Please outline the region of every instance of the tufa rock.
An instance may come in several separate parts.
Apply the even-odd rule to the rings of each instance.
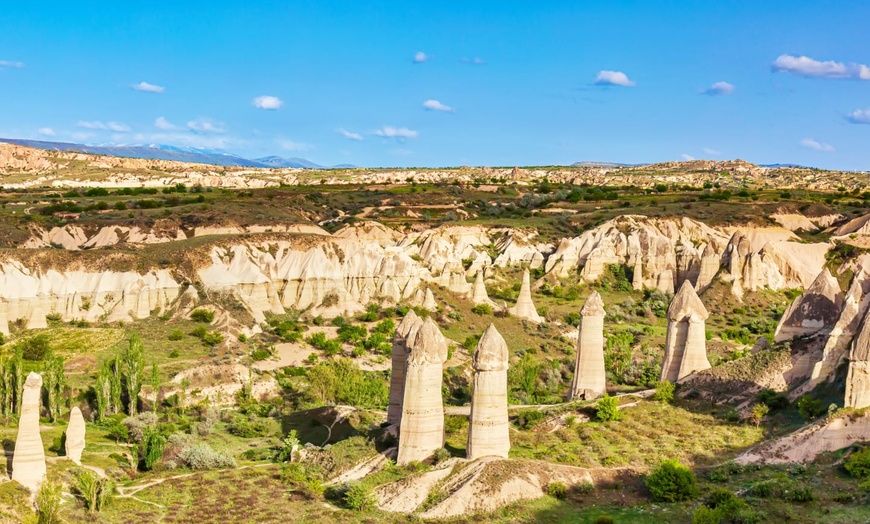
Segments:
[[[431,318],[427,318],[415,333],[411,333],[408,343],[410,350],[406,368],[401,417],[399,430],[400,434],[397,464],[402,465],[415,461],[422,461],[444,446],[444,415],[442,393],[443,364],[447,357],[447,342],[437,326]]]
[[[840,315],[843,301],[839,283],[826,267],[818,275],[810,287],[791,304],[782,317],[775,332],[774,338],[775,342],[782,342],[798,336],[805,336],[819,333],[830,332]]]
[[[396,328],[392,344],[392,360],[389,401],[387,420],[388,424],[400,424],[402,407],[405,383],[405,372],[409,353],[408,342],[409,335],[415,332],[423,322],[411,308]]]
[[[11,478],[35,493],[46,476],[46,465],[44,449],[40,434],[39,420],[42,382],[42,377],[32,371],[27,377],[23,388],[22,405],[12,463],[12,473]]]
[[[853,342],[849,358],[849,368],[847,376],[844,406],[859,409],[870,405],[870,317],[870,311],[864,317],[862,326],[857,337]]]
[[[536,323],[543,323],[543,318],[539,316],[532,300],[530,288],[530,278],[529,271],[526,269],[523,274],[521,287],[516,305],[509,309],[510,315]]]
[[[476,277],[473,289],[472,298],[472,302],[476,305],[487,304],[491,305],[492,303],[488,296],[484,280],[483,271],[478,271]]]
[[[605,315],[604,304],[599,292],[593,292],[587,299],[581,311],[581,321],[579,329],[574,377],[569,395],[569,400],[580,399],[587,400],[597,398],[606,392],[603,325]]]
[[[668,322],[665,352],[660,379],[676,382],[695,372],[710,368],[706,353],[705,320],[710,316],[688,279],[683,284],[671,303],[667,312]]]
[[[506,342],[492,323],[480,339],[474,352],[472,364],[474,373],[467,445],[467,459],[472,460],[486,456],[494,456],[507,458],[510,447],[507,392],[507,374],[509,354]]]
[[[76,464],[81,466],[81,458],[85,445],[86,425],[82,413],[78,406],[72,408],[68,425],[66,432],[65,449],[66,456]]]

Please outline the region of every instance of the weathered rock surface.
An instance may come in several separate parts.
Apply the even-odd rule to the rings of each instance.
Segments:
[[[11,478],[35,493],[46,476],[46,465],[44,449],[40,433],[39,420],[41,399],[42,377],[38,374],[31,372],[27,377],[23,389],[22,406],[12,463],[12,473]]]
[[[849,357],[849,367],[846,384],[844,407],[861,408],[870,406],[870,317],[870,312],[864,316],[858,336],[854,339]]]
[[[531,293],[530,278],[529,271],[525,270],[523,274],[521,287],[517,301],[514,307],[509,309],[510,315],[536,323],[541,323],[544,319],[539,316],[532,300]]]
[[[578,399],[594,399],[606,393],[606,377],[604,357],[604,345],[603,326],[605,314],[604,304],[598,292],[593,292],[587,299],[580,312],[581,316],[578,338],[574,377],[569,395],[569,400]]]
[[[494,325],[490,324],[478,343],[473,356],[472,365],[474,372],[466,454],[469,460],[487,456],[494,456],[507,458],[510,448],[507,393],[507,374],[509,354],[507,344]]]
[[[667,312],[668,323],[665,352],[661,373],[661,380],[676,382],[694,373],[711,367],[706,354],[705,321],[709,315],[691,283],[685,281],[671,303]]]
[[[77,465],[81,465],[81,458],[85,445],[86,425],[82,413],[78,406],[74,406],[70,413],[70,417],[66,432],[65,449],[66,456]]]
[[[474,285],[472,295],[472,302],[476,305],[486,304],[489,305],[493,305],[493,302],[489,299],[484,280],[484,272],[480,270],[477,274]]]
[[[388,424],[400,424],[405,384],[405,373],[410,350],[408,342],[413,336],[422,324],[422,320],[413,310],[409,310],[403,319],[396,328],[392,343],[390,392],[387,419]]]
[[[842,304],[842,294],[837,279],[832,276],[826,267],[817,277],[809,288],[801,295],[795,299],[783,315],[776,329],[774,338],[777,343],[799,336],[805,336],[819,333],[823,334],[831,331],[840,315]]]
[[[397,464],[403,465],[415,461],[425,460],[444,445],[444,414],[442,392],[443,365],[447,357],[447,342],[437,326],[431,318],[427,318],[409,342],[410,352],[407,362],[400,428],[399,448]]]

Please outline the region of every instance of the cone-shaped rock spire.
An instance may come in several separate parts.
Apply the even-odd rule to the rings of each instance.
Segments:
[[[23,388],[22,405],[17,436],[13,455],[11,479],[35,492],[46,476],[46,466],[45,455],[40,433],[39,421],[42,381],[42,377],[32,371],[27,377]]]
[[[842,307],[842,294],[837,280],[828,269],[824,268],[805,292],[793,301],[782,317],[775,332],[774,341],[781,342],[799,336],[804,336],[822,332],[830,332],[839,317]]]
[[[526,320],[537,323],[543,322],[543,318],[539,316],[535,307],[532,301],[531,292],[529,271],[526,269],[523,274],[521,287],[516,305],[508,311],[511,315]]]
[[[676,382],[695,372],[710,368],[706,353],[705,321],[709,314],[689,281],[685,281],[670,304],[667,314],[669,322],[666,337],[666,343],[664,359],[662,364],[661,379]]]
[[[488,296],[484,280],[483,270],[477,272],[472,295],[472,301],[475,305],[486,304],[491,304],[491,301]]]
[[[467,459],[472,460],[486,456],[495,456],[507,458],[510,447],[508,413],[507,390],[508,348],[504,339],[492,324],[491,324],[480,339],[475,350],[472,364],[474,372],[469,430],[467,445]]]
[[[410,337],[408,342],[410,350],[407,362],[401,415],[399,447],[397,463],[402,464],[426,459],[444,445],[444,414],[441,388],[442,384],[443,364],[447,357],[447,342],[437,326],[431,318],[427,318]]]
[[[700,292],[706,289],[711,285],[714,278],[720,267],[720,258],[713,247],[711,243],[707,243],[701,258],[700,268],[695,289]]]
[[[595,399],[606,392],[606,380],[604,356],[604,348],[603,325],[605,315],[604,304],[598,292],[593,292],[587,299],[581,311],[581,322],[579,328],[574,378],[568,400],[579,399]]]

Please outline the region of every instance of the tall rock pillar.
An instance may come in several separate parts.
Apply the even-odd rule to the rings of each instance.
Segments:
[[[666,335],[666,344],[660,379],[676,382],[695,372],[710,368],[706,353],[705,321],[709,314],[689,281],[685,281],[672,301],[667,312],[669,322]]]
[[[35,493],[46,476],[46,464],[44,450],[40,434],[39,421],[42,381],[42,377],[32,371],[27,377],[24,386],[22,400],[22,406],[12,464],[12,478]]]
[[[507,393],[507,374],[509,354],[506,342],[492,323],[485,332],[478,343],[474,354],[472,363],[474,374],[467,446],[467,459],[472,460],[486,456],[495,456],[507,458],[510,447]]]
[[[402,405],[404,394],[406,366],[409,354],[408,341],[409,336],[423,323],[413,310],[409,310],[397,327],[395,331],[392,343],[392,358],[389,403],[388,407],[387,422],[391,424],[399,424],[401,419]]]
[[[409,341],[410,351],[406,366],[397,464],[402,465],[415,461],[423,461],[444,445],[444,415],[442,395],[442,367],[447,358],[447,342],[437,326],[431,318],[427,318]]]
[[[606,378],[604,356],[604,345],[603,326],[605,314],[603,301],[598,292],[593,292],[587,299],[581,311],[581,321],[579,329],[574,377],[569,395],[569,400],[580,399],[590,400],[598,397],[606,392]]]
[[[846,382],[845,398],[844,407],[850,407],[858,409],[870,406],[870,312],[864,315],[863,324],[858,335],[853,342],[849,358],[849,367]]]
[[[77,465],[81,465],[81,458],[85,445],[86,426],[80,407],[76,406],[71,409],[70,417],[66,433],[65,446],[65,452],[67,457]]]

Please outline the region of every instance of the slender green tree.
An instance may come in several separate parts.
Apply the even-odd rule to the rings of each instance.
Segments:
[[[97,414],[100,419],[104,418],[113,414],[111,406],[112,402],[112,397],[111,393],[112,385],[112,376],[113,374],[111,361],[103,361],[98,371],[94,389],[95,389],[97,405]]]
[[[23,395],[25,377],[24,373],[23,356],[23,349],[20,344],[15,347],[12,364],[13,368],[13,374],[15,397],[14,402],[15,410],[15,414],[20,415],[21,407],[21,402]]]
[[[4,357],[0,362],[0,412],[5,418],[13,413],[13,402],[15,389],[14,384],[14,375],[12,365],[12,360]]]
[[[62,407],[64,403],[64,393],[66,385],[66,380],[64,370],[64,358],[58,355],[54,355],[50,349],[44,358],[42,367],[43,385],[47,393],[48,399],[47,405],[52,422],[56,422],[61,413]]]
[[[120,366],[117,358],[111,361],[110,388],[110,396],[111,400],[110,405],[110,412],[114,415],[123,411],[122,396],[122,380]]]
[[[153,407],[153,411],[156,413],[159,409],[159,394],[161,382],[158,367],[156,363],[152,363],[151,367],[150,380],[150,384],[155,396]]]
[[[145,365],[144,358],[144,350],[142,342],[138,334],[133,334],[130,339],[128,347],[120,357],[120,363],[124,377],[129,402],[128,411],[129,415],[133,416],[137,415],[139,394],[141,389]]]

